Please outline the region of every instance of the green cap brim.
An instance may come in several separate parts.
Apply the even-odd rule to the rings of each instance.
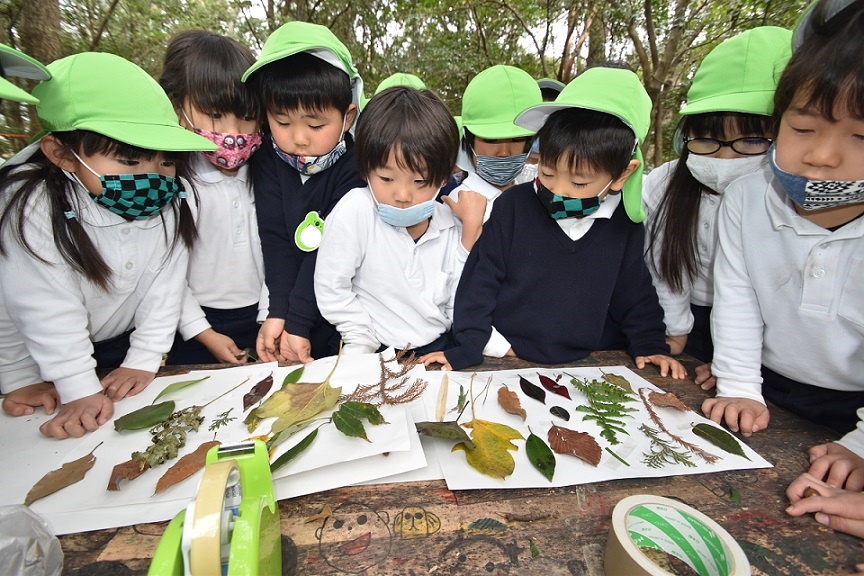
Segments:
[[[111,122],[89,121],[78,123],[77,128],[102,134],[119,141],[148,150],[163,151],[214,151],[218,148],[213,142],[186,129],[179,125],[160,125]]]
[[[0,78],[0,98],[7,99],[30,104],[37,104],[39,100],[21,88],[20,88],[4,78]]]
[[[736,112],[750,114],[754,114],[753,110],[773,110],[775,90],[764,90],[766,91],[731,94],[724,94],[701,99],[693,102],[687,102],[680,112],[681,116],[713,112]],[[767,111],[764,115],[770,115]]]
[[[634,156],[639,162],[639,166],[629,177],[625,183],[622,190],[622,194],[625,210],[630,220],[635,223],[639,223],[643,222],[646,216],[644,212],[642,201],[642,191],[644,167],[644,158],[640,147],[637,147]]]
[[[536,131],[528,130],[511,122],[498,122],[500,123],[476,124],[464,124],[464,128],[466,128],[473,134],[478,137],[488,140],[527,137],[533,136]]]

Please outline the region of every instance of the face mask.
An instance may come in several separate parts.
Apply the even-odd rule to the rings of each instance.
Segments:
[[[824,180],[811,180],[801,176],[784,171],[776,163],[776,149],[772,146],[768,153],[770,164],[774,174],[786,193],[793,202],[805,210],[816,210],[864,202],[864,180],[850,181]]]
[[[499,157],[479,155],[475,154],[475,167],[477,175],[487,182],[497,187],[500,187],[508,184],[514,180],[524,167],[529,154],[527,153],[506,157]]]
[[[601,197],[611,185],[613,181],[612,179],[597,196],[588,198],[573,198],[565,197],[555,194],[543,185],[539,180],[535,180],[536,193],[538,198],[551,217],[556,220],[590,215],[598,210],[602,202]]]
[[[407,208],[401,208],[379,203],[369,187],[377,206],[380,219],[387,224],[396,227],[406,228],[420,223],[432,217],[435,209],[435,198],[429,200]]]
[[[290,154],[286,153],[280,149],[271,135],[274,149],[277,155],[284,161],[304,175],[310,176],[321,172],[327,169],[336,163],[347,150],[347,146],[344,138],[346,115],[343,118],[342,135],[339,141],[336,145],[333,150],[326,154],[318,156],[311,156]]]
[[[72,152],[82,165],[99,178],[102,186],[102,191],[101,195],[90,194],[97,203],[118,215],[128,220],[146,219],[160,212],[172,199],[175,194],[179,194],[180,198],[185,198],[185,193],[182,185],[178,179],[157,173],[121,174],[100,175],[90,168],[78,155]],[[83,186],[75,175],[74,179]]]
[[[687,158],[686,165],[695,179],[709,189],[722,194],[732,181],[738,178],[757,171],[765,164],[765,156],[756,156],[730,159],[722,158],[716,158],[691,153]]]
[[[182,110],[184,117],[195,133],[211,141],[219,148],[215,151],[206,151],[202,152],[205,158],[218,168],[231,171],[236,170],[247,162],[253,153],[259,149],[261,144],[261,135],[257,133],[246,134],[242,133],[234,133],[216,132],[195,128],[185,111]]]

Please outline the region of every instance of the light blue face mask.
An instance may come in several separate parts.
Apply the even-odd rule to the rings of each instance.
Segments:
[[[529,154],[525,153],[507,157],[501,157],[478,155],[475,152],[475,168],[477,175],[487,182],[494,186],[499,187],[506,185],[513,181],[516,177],[523,169]]]
[[[432,217],[435,210],[435,200],[434,198],[407,208],[399,208],[378,202],[370,186],[370,192],[377,206],[380,219],[385,223],[394,227],[399,227],[406,228],[417,224]]]
[[[811,180],[805,177],[787,172],[776,165],[776,148],[772,145],[768,152],[769,162],[775,176],[790,199],[805,210],[817,210],[864,202],[864,180],[850,181],[824,180]]]

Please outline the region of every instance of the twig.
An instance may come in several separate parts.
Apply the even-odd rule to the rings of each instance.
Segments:
[[[699,456],[708,463],[715,463],[720,457],[707,452],[698,446],[688,442],[682,438],[671,433],[664,425],[651,406],[644,393],[645,388],[643,387],[638,390],[640,398],[648,411],[653,422],[666,434],[674,441],[681,446],[693,453]]]

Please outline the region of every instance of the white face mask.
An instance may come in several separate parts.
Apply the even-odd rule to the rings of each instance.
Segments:
[[[690,154],[685,162],[693,177],[704,186],[718,193],[722,194],[731,182],[741,177],[758,171],[767,166],[767,157],[763,155],[729,159],[725,158],[716,158],[702,155]]]

